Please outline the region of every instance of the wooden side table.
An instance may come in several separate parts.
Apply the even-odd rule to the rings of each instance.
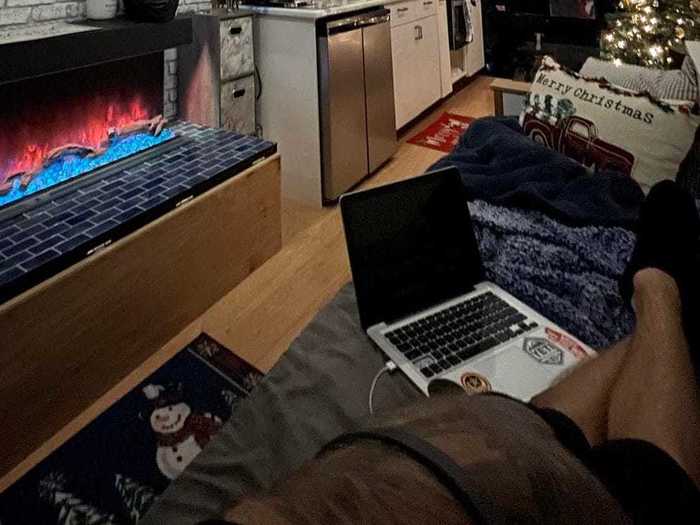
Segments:
[[[494,95],[494,108],[496,116],[513,115],[519,114],[522,109],[522,103],[523,99],[529,92],[531,83],[527,82],[510,80],[508,79],[497,78],[489,85]]]

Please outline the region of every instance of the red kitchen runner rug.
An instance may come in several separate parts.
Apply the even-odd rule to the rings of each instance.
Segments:
[[[443,113],[438,119],[422,131],[408,140],[408,143],[438,150],[447,153],[451,152],[457,143],[460,137],[468,128],[474,118],[450,113]]]

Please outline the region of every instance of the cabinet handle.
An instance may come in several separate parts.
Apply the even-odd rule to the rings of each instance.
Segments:
[[[402,7],[404,8],[399,8],[397,9],[397,13],[401,13],[406,12],[410,9],[406,7]]]
[[[246,92],[246,89],[234,89],[232,92],[232,96],[235,98],[240,98],[244,96]]]
[[[234,26],[229,29],[229,33],[232,35],[237,35],[241,34],[242,30],[242,27],[236,26]]]
[[[433,5],[433,1],[424,1],[423,4],[424,6],[428,6]]]
[[[418,25],[414,26],[415,34],[415,40],[417,41],[422,39],[423,38],[423,34],[422,27],[423,26]]]

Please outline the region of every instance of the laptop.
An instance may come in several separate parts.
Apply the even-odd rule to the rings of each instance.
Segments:
[[[449,380],[472,392],[498,391],[526,401],[547,388],[566,370],[586,358],[597,355],[593,350],[495,284],[487,281],[469,211],[466,194],[457,169],[448,168],[403,181],[364,191],[343,195],[340,205],[362,328],[388,358],[425,394],[429,396],[429,385],[437,379]]]

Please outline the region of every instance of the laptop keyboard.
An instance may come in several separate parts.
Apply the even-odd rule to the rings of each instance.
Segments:
[[[491,292],[486,292],[451,307],[388,332],[384,333],[385,337],[417,367],[426,378],[430,378],[460,365],[465,361],[504,342],[515,338],[538,326],[534,321],[528,321],[526,316]]]

